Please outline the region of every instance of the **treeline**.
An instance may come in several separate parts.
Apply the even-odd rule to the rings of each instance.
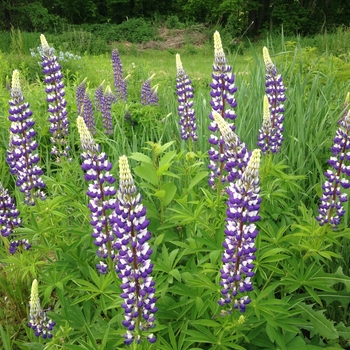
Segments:
[[[174,27],[179,27],[197,23],[202,23],[212,26],[219,26],[232,33],[232,37],[239,37],[244,34],[252,36],[257,35],[263,31],[279,31],[282,25],[286,34],[312,35],[330,31],[342,25],[349,26],[350,18],[350,7],[347,0],[190,0],[79,0],[1,0],[0,5],[0,30],[8,30],[12,28],[19,28],[24,31],[33,31],[58,32],[64,30],[68,25],[119,24],[134,18],[142,18],[156,25],[167,22]]]

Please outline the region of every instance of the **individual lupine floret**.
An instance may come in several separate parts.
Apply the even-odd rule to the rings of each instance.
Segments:
[[[67,103],[64,97],[65,95],[65,87],[63,81],[63,75],[61,71],[61,67],[57,60],[57,58],[54,54],[52,48],[50,48],[44,35],[40,35],[42,50],[42,62],[43,72],[45,76],[44,81],[46,85],[47,101],[49,104],[48,110],[49,114],[49,121],[51,125],[49,130],[52,135],[51,140],[52,145],[51,154],[55,155],[58,159],[62,156],[67,157],[70,149],[67,138],[69,133],[69,127],[68,112],[66,108]]]
[[[44,339],[53,337],[52,330],[56,323],[50,319],[48,317],[45,310],[42,309],[39,297],[38,288],[38,283],[35,278],[32,283],[30,300],[29,305],[30,310],[29,313],[29,321],[27,326],[33,329],[35,333],[35,336],[44,338]]]
[[[23,101],[25,101],[20,84],[19,76],[19,72],[15,69],[12,79],[11,98],[9,102],[9,120],[11,121],[10,136],[10,141],[11,145],[8,150],[6,159],[10,167],[11,173],[17,176],[16,185],[25,196],[24,202],[29,205],[35,205],[35,198],[46,199],[46,194],[41,190],[46,186],[41,177],[43,173],[41,169],[37,164],[40,160],[36,150],[38,145],[34,138],[36,134],[33,128],[35,122],[32,117],[32,112],[28,103]]]
[[[274,136],[274,140],[271,144],[270,148],[271,152],[279,154],[283,140],[283,135],[284,127],[283,129],[284,111],[284,101],[286,100],[285,93],[285,87],[280,73],[279,75],[277,69],[270,57],[268,49],[265,46],[263,49],[263,57],[266,69],[266,84],[265,82],[266,89],[265,91],[268,97],[269,102],[270,106],[271,122],[271,129]]]
[[[86,90],[86,84],[87,78],[85,78],[78,86],[76,92],[76,102],[78,115],[80,115],[83,107],[84,102],[84,98]]]
[[[20,213],[15,204],[14,199],[10,195],[7,189],[4,188],[0,181],[0,218],[1,234],[4,238],[10,235],[14,232],[15,228],[21,226],[21,218],[19,217]]]
[[[153,267],[150,258],[152,251],[148,243],[151,235],[147,228],[149,221],[146,217],[146,209],[141,202],[141,194],[137,193],[126,156],[120,156],[119,161],[120,181],[117,196],[117,205],[116,209],[117,219],[115,234],[117,238],[113,246],[118,251],[115,269],[122,282],[121,287],[123,291],[120,296],[125,300],[122,304],[125,318],[123,324],[127,329],[125,336],[125,344],[129,345],[135,340],[139,343],[143,331],[146,331],[154,327],[155,315],[156,311],[155,284],[151,276]],[[149,334],[147,338],[152,344],[156,339],[153,334]]]
[[[127,101],[127,92],[126,79],[123,78],[123,69],[119,52],[116,48],[112,50],[112,62],[114,77],[114,83],[116,96],[117,100],[121,100],[125,102]]]
[[[91,182],[86,193],[90,199],[88,205],[91,212],[90,217],[93,230],[92,236],[95,240],[94,243],[98,248],[96,253],[99,258],[104,259],[114,259],[115,254],[112,248],[112,243],[114,239],[113,230],[116,218],[115,212],[116,204],[115,196],[116,191],[113,185],[115,178],[109,173],[113,165],[107,159],[107,155],[100,151],[100,146],[96,144],[82,117],[77,117],[77,127],[80,135],[81,145],[83,152],[81,156],[83,160],[82,167],[85,173],[84,177],[86,181]],[[107,264],[102,261],[96,265],[99,272],[105,274],[107,271]]]
[[[95,91],[94,98],[95,106],[95,110],[98,111],[96,112],[101,111],[103,100],[103,90],[104,80],[98,87]]]
[[[83,118],[86,125],[88,129],[92,134],[96,134],[96,128],[94,116],[92,101],[91,100],[88,91],[85,91],[83,103]]]
[[[276,153],[276,147],[280,147],[282,142],[278,134],[276,136],[276,129],[272,128],[272,122],[271,118],[270,107],[267,95],[265,95],[263,105],[263,121],[262,126],[259,130],[257,146],[258,145],[264,155],[269,152]]]
[[[176,53],[176,65],[177,71],[176,86],[178,98],[178,114],[180,118],[179,122],[180,128],[180,134],[182,139],[185,140],[191,139],[194,141],[196,141],[198,137],[196,132],[197,128],[195,115],[195,111],[193,107],[194,103],[193,99],[194,97],[192,82],[189,78],[184,69],[181,60],[180,55]]]
[[[236,118],[236,116],[233,109],[235,108],[237,104],[234,95],[237,89],[234,83],[234,76],[232,72],[232,67],[228,63],[224,52],[222,46],[220,35],[217,30],[214,34],[214,59],[211,88],[211,95],[212,99],[210,102],[213,111],[217,112],[225,119],[232,121]],[[223,159],[222,155],[224,142],[221,137],[217,137],[212,133],[209,138],[209,143],[217,148],[214,155],[212,149],[208,152],[212,162],[210,166],[211,172],[208,182],[210,186],[214,187],[215,179],[222,176],[224,169]],[[212,120],[209,126],[209,130],[212,132],[218,131],[218,127],[211,112],[209,117]],[[233,123],[229,125],[234,132],[235,128]]]
[[[113,129],[112,110],[112,105],[116,100],[114,95],[109,85],[106,88],[105,92],[102,97],[101,104],[102,118],[103,126],[105,134],[110,135],[114,134],[113,133]]]
[[[222,138],[224,142],[223,145],[223,151],[220,155],[220,162],[225,165],[224,169],[227,174],[225,179],[223,174],[220,181],[224,182],[234,182],[235,180],[240,178],[242,174],[246,167],[251,155],[251,153],[247,148],[244,142],[241,141],[236,133],[231,129],[230,124],[226,122],[220,114],[214,111],[212,113],[214,119],[217,124]],[[209,166],[210,170],[212,165],[215,170],[215,162],[212,161],[211,157],[216,154],[219,156],[219,154],[213,147],[209,152],[210,158],[210,162]]]
[[[346,189],[350,188],[350,181],[342,176],[350,176],[350,167],[349,163],[350,159],[350,111],[348,108],[347,112],[342,114],[334,140],[334,144],[331,148],[332,155],[328,161],[328,164],[334,169],[328,169],[324,174],[327,178],[322,187],[323,193],[318,211],[319,215],[316,218],[321,226],[322,226],[328,223],[335,229],[340,223],[341,217],[345,214],[344,204],[348,199],[347,193],[342,193],[341,188]]]
[[[251,300],[245,293],[253,290],[251,278],[255,275],[253,272],[256,248],[254,242],[258,232],[255,222],[260,219],[259,214],[261,198],[259,198],[260,186],[259,174],[260,156],[260,150],[256,149],[252,153],[250,160],[240,179],[235,182],[230,183],[227,190],[229,196],[225,231],[225,241],[223,242],[224,252],[222,257],[223,265],[221,271],[221,279],[220,283],[222,296],[218,302],[222,306],[228,304],[231,310],[234,308],[244,312]]]

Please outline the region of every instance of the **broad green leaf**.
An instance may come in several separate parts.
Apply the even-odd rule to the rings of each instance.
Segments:
[[[158,186],[158,179],[155,168],[154,167],[150,165],[149,166],[143,165],[141,165],[134,168],[135,175],[136,174],[137,175],[144,180],[145,180],[150,183],[156,187]]]
[[[163,198],[163,203],[164,207],[168,206],[173,199],[176,193],[177,189],[174,183],[173,182],[170,182],[166,183],[161,186],[161,190],[165,190],[165,194]]]
[[[154,196],[159,198],[162,199],[164,198],[166,194],[165,190],[160,190],[158,191],[157,191],[153,194]]]
[[[172,164],[171,161],[176,155],[176,151],[170,151],[166,153],[165,153],[163,157],[160,159],[159,164],[159,168],[162,168],[167,166],[168,164],[168,167]]]
[[[137,152],[130,154],[130,158],[143,163],[149,164],[153,166],[153,163],[151,159],[147,156],[141,153]]]

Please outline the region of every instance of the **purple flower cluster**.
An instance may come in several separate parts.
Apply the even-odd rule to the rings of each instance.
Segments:
[[[14,229],[21,225],[20,213],[16,206],[13,198],[9,194],[8,190],[4,188],[0,181],[0,218],[1,236],[6,237],[13,233]]]
[[[158,105],[158,94],[157,92],[158,86],[156,86],[152,88],[151,85],[154,74],[150,77],[143,83],[141,91],[141,104],[144,105]]]
[[[259,183],[260,150],[254,150],[248,163],[240,179],[232,183],[226,188],[229,195],[225,233],[225,241],[223,242],[224,252],[222,257],[223,265],[221,271],[221,276],[222,296],[218,303],[222,306],[227,304],[234,308],[244,312],[251,299],[245,293],[253,290],[251,279],[254,275],[253,269],[256,249],[254,242],[258,232],[255,222],[260,219],[259,214],[261,199],[259,195],[260,190]]]
[[[150,259],[152,251],[148,243],[151,236],[147,228],[149,222],[146,216],[146,209],[141,202],[141,194],[137,193],[126,156],[119,157],[120,178],[119,189],[117,195],[117,201],[116,212],[117,216],[115,234],[117,238],[113,246],[118,251],[115,268],[118,275],[122,281],[121,287],[123,291],[120,296],[124,299],[123,305],[125,318],[123,324],[127,329],[125,336],[125,344],[129,345],[135,340],[140,343],[142,332],[154,328],[155,314],[157,312],[155,293],[155,283],[151,277],[153,266]],[[147,338],[152,344],[156,339],[153,334],[149,334]],[[136,338],[134,334],[136,331]]]
[[[123,69],[121,61],[119,52],[117,49],[113,49],[112,52],[112,63],[114,75],[114,83],[116,96],[117,100],[121,100],[125,102],[127,101],[127,88],[125,79],[123,77]]]
[[[38,283],[35,278],[32,283],[31,291],[31,295],[29,305],[30,309],[29,316],[29,321],[27,326],[33,329],[35,333],[35,336],[44,338],[44,339],[53,337],[52,330],[56,323],[50,319],[48,317],[45,310],[42,309],[40,302],[38,291]]]
[[[277,136],[272,127],[271,115],[270,111],[270,107],[267,95],[264,96],[263,109],[263,121],[262,126],[259,130],[257,146],[258,145],[264,155],[270,151],[276,143],[276,141],[280,140]]]
[[[78,86],[76,92],[76,102],[78,114],[79,116],[82,112],[82,110],[84,102],[84,98],[86,90],[86,82],[87,78],[85,78]]]
[[[106,89],[104,94],[102,95],[101,104],[102,118],[103,126],[105,134],[109,135],[113,135],[113,130],[112,109],[112,105],[116,100],[114,95],[109,85],[108,85]]]
[[[221,178],[222,182],[233,182],[241,177],[243,172],[246,167],[251,155],[251,153],[247,148],[244,142],[241,141],[236,133],[231,129],[230,124],[226,122],[220,114],[214,111],[212,111],[213,118],[217,124],[220,131],[221,137],[224,141],[223,146],[223,150],[221,154],[220,153],[222,163],[225,164],[224,170],[226,171],[227,175],[225,178],[224,175],[219,174]],[[209,169],[215,168],[216,164],[210,159]]]
[[[77,117],[77,125],[80,136],[83,152],[81,156],[83,160],[82,168],[85,172],[85,180],[91,182],[88,187],[87,194],[90,198],[89,202],[89,206],[91,213],[90,217],[91,219],[90,223],[93,227],[92,237],[95,239],[94,244],[98,247],[97,256],[102,259],[114,259],[115,255],[112,247],[112,243],[114,239],[113,230],[116,220],[115,207],[116,209],[116,202],[115,197],[116,191],[113,185],[115,178],[109,173],[113,165],[107,159],[107,155],[100,151],[99,145],[95,143],[82,117]],[[103,274],[107,272],[107,264],[102,261],[96,265],[99,272]]]
[[[224,52],[222,46],[220,35],[217,31],[214,34],[214,59],[211,88],[211,104],[213,111],[217,112],[225,119],[234,120],[236,116],[233,109],[237,104],[234,95],[237,89],[234,83],[234,76],[232,72],[232,67],[228,63]],[[222,178],[224,167],[223,146],[224,142],[221,137],[219,138],[212,134],[209,138],[209,142],[212,146],[209,151],[210,165],[210,170],[211,170],[208,182],[210,186],[214,186],[216,178]],[[212,121],[209,126],[209,130],[212,132],[218,131],[218,127],[211,112],[209,117]],[[235,131],[235,126],[230,124],[231,129]]]
[[[182,139],[185,140],[191,139],[194,141],[196,141],[198,137],[196,132],[197,128],[196,124],[195,111],[193,108],[194,103],[193,99],[194,97],[192,83],[185,71],[182,64],[179,54],[176,54],[176,65],[177,71],[176,86],[178,98],[178,114],[180,117],[179,126],[180,124],[180,134]]]
[[[32,112],[28,103],[26,102],[21,89],[19,77],[19,72],[15,70],[12,78],[11,99],[9,102],[9,120],[11,121],[10,134],[10,145],[7,154],[6,160],[10,168],[10,172],[17,177],[16,185],[25,196],[24,202],[29,205],[35,205],[35,198],[46,199],[46,195],[42,190],[45,186],[41,176],[43,173],[41,169],[37,164],[40,159],[36,151],[38,145],[34,138],[36,133],[32,127],[36,124],[32,118]]]
[[[68,144],[67,137],[69,133],[69,121],[67,116],[68,112],[66,108],[67,103],[64,97],[65,96],[65,92],[63,80],[63,75],[61,71],[61,67],[57,60],[57,58],[53,53],[53,51],[48,44],[44,35],[40,36],[42,48],[42,62],[43,72],[45,76],[44,81],[46,85],[47,101],[49,104],[48,110],[49,114],[49,120],[51,124],[50,131],[52,135],[51,140],[52,145],[51,154],[55,155],[59,160],[59,157],[63,156],[67,157],[70,148]]]
[[[279,75],[277,69],[272,61],[269,54],[268,50],[265,46],[263,49],[263,56],[266,69],[266,92],[268,99],[270,111],[270,124],[267,136],[263,126],[258,138],[258,145],[262,150],[264,154],[268,152],[279,153],[284,139],[283,137],[284,103],[286,99],[285,94],[285,87],[280,73]]]
[[[17,239],[19,240],[14,240],[10,242],[9,251],[12,255],[16,253],[17,249],[21,246],[23,246],[25,250],[29,250],[31,248],[31,244],[29,243],[28,239]]]
[[[93,107],[92,102],[89,96],[88,91],[85,91],[83,102],[83,118],[86,125],[88,129],[92,134],[96,134],[96,127],[95,123]]]
[[[101,110],[103,102],[103,88],[104,80],[98,87],[95,91],[94,98],[95,105],[95,109],[97,112]]]
[[[346,189],[350,188],[350,181],[342,176],[350,176],[350,166],[348,162],[350,161],[350,110],[348,109],[342,116],[339,122],[339,126],[334,139],[334,144],[331,148],[332,156],[328,161],[328,164],[333,168],[327,170],[324,174],[327,178],[322,187],[323,193],[318,211],[319,215],[316,218],[321,226],[322,226],[328,223],[335,229],[340,223],[341,217],[345,214],[344,204],[348,199],[347,193],[342,193],[341,188]]]

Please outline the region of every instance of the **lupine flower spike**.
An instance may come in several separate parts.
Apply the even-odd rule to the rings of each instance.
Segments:
[[[332,155],[328,161],[328,164],[333,168],[328,170],[323,174],[327,177],[322,187],[323,193],[318,211],[319,215],[316,218],[321,226],[322,226],[328,223],[335,229],[340,223],[341,217],[344,215],[345,211],[343,203],[347,202],[348,198],[347,193],[342,193],[341,188],[346,189],[350,188],[350,181],[343,176],[350,176],[350,150],[350,111],[348,108],[347,111],[343,111],[334,140],[334,144],[331,148]]]
[[[146,209],[141,202],[141,194],[137,193],[126,156],[119,157],[120,182],[117,197],[117,205],[116,209],[117,217],[117,223],[115,233],[117,239],[113,246],[118,252],[115,269],[122,281],[121,287],[123,291],[120,296],[124,299],[123,305],[125,319],[122,324],[128,329],[125,335],[125,344],[130,345],[135,339],[138,344],[141,340],[142,332],[153,328],[157,309],[155,306],[156,298],[154,297],[155,291],[155,283],[151,277],[153,266],[150,259],[152,251],[148,243],[151,236],[147,228],[149,222],[146,216]],[[147,338],[149,342],[153,343],[157,340],[153,334],[149,334]]]
[[[84,121],[88,129],[92,134],[96,134],[96,128],[94,116],[93,106],[88,91],[85,91],[83,102],[83,115]]]
[[[258,232],[255,222],[260,219],[259,214],[261,199],[259,195],[260,190],[259,183],[260,150],[256,149],[252,153],[250,160],[240,179],[235,182],[231,183],[227,189],[229,195],[225,233],[225,239],[223,246],[225,250],[222,257],[223,265],[221,271],[221,280],[220,284],[222,288],[221,292],[222,296],[218,302],[222,306],[229,305],[228,313],[232,311],[232,307],[244,312],[248,303],[252,300],[245,294],[253,289],[251,279],[254,275],[253,269],[256,249],[254,242]]]
[[[236,116],[233,109],[237,106],[234,94],[237,89],[234,83],[234,76],[232,73],[232,67],[228,63],[224,52],[222,46],[220,35],[217,30],[214,34],[214,60],[211,87],[211,95],[212,99],[210,102],[213,110],[220,114],[225,119],[232,121],[236,118]],[[223,173],[224,167],[222,153],[223,155],[223,140],[212,134],[209,138],[209,142],[212,146],[209,151],[209,156],[211,163],[210,168],[211,170],[208,182],[210,186],[214,186],[216,178],[221,177]],[[214,120],[212,113],[210,113],[210,118],[212,121],[209,126],[209,130],[213,132],[218,130],[217,124]],[[230,124],[231,130],[235,130],[234,124]]]
[[[276,143],[276,134],[275,132],[276,130],[272,128],[272,122],[271,118],[270,107],[267,95],[264,95],[263,108],[263,121],[262,126],[259,130],[257,146],[261,149],[263,154],[269,153],[274,147]],[[277,137],[279,136],[278,134]]]
[[[159,99],[158,96],[158,90],[159,84],[155,85],[155,86],[151,88],[151,93],[149,103],[151,105],[158,106]]]
[[[154,73],[153,75],[146,80],[142,85],[141,94],[141,104],[144,105],[149,105],[151,104],[152,90],[151,86],[152,80],[155,75]]]
[[[84,98],[86,90],[86,84],[87,78],[85,78],[78,86],[76,92],[76,99],[77,111],[79,115],[81,113],[84,101]]]
[[[112,52],[112,63],[114,75],[114,83],[116,96],[117,100],[121,100],[125,102],[127,101],[127,94],[126,77],[124,80],[123,75],[123,69],[120,57],[119,52],[117,49],[113,49]]]
[[[216,123],[217,123],[222,138],[224,142],[223,145],[223,152],[221,155],[221,161],[225,166],[224,170],[228,173],[227,178],[222,178],[222,182],[234,182],[235,180],[240,178],[242,174],[246,167],[251,155],[251,153],[247,148],[244,142],[241,141],[236,133],[231,129],[230,124],[226,122],[220,114],[212,110],[212,114]],[[211,160],[208,168],[215,167],[215,163],[213,164]]]
[[[95,91],[94,98],[95,106],[95,110],[98,111],[96,112],[101,111],[103,100],[103,88],[104,80],[98,87]]]
[[[34,330],[36,336],[38,337],[42,336],[44,339],[53,337],[52,330],[56,323],[50,319],[48,317],[45,310],[42,309],[40,302],[38,290],[38,283],[35,278],[32,283],[31,291],[31,295],[29,305],[30,309],[29,316],[29,321],[27,325]]]
[[[179,122],[180,128],[180,135],[183,140],[191,139],[194,141],[196,141],[198,137],[196,132],[197,128],[196,124],[195,111],[193,107],[194,103],[193,99],[194,97],[192,82],[189,78],[184,69],[181,60],[180,55],[176,53],[176,68],[177,70],[176,87],[178,98],[178,114],[180,118]]]
[[[112,105],[116,100],[115,96],[112,91],[109,85],[108,85],[102,97],[101,104],[102,118],[103,126],[105,134],[110,135],[114,134],[113,133],[113,129],[112,110]]]
[[[286,100],[285,93],[285,87],[280,73],[279,75],[277,69],[270,57],[268,49],[265,46],[263,49],[263,57],[266,68],[266,93],[268,97],[270,108],[271,130],[270,134],[274,137],[269,141],[268,150],[274,153],[279,153],[280,151],[283,140],[283,135],[284,105],[284,101]]]
[[[33,128],[35,122],[32,117],[32,112],[28,103],[23,101],[25,101],[20,84],[19,71],[15,70],[12,78],[11,99],[9,102],[9,120],[11,121],[10,136],[10,146],[8,150],[6,159],[10,168],[10,172],[17,177],[16,185],[25,196],[24,202],[29,205],[35,205],[35,198],[46,199],[46,194],[41,190],[46,186],[41,177],[43,173],[41,169],[37,164],[40,160],[36,150],[38,145],[34,138],[36,134]]]
[[[64,97],[65,95],[65,87],[63,81],[63,75],[61,71],[61,67],[57,60],[57,57],[54,55],[53,50],[48,44],[44,35],[40,36],[42,48],[42,62],[43,72],[45,76],[44,81],[46,85],[47,101],[49,104],[48,110],[49,114],[49,120],[51,124],[50,131],[52,135],[51,140],[52,146],[51,153],[57,157],[57,161],[62,156],[68,157],[69,148],[67,137],[69,133],[69,121],[67,116],[68,112],[66,108],[67,103]]]
[[[116,201],[114,197],[116,191],[113,185],[115,178],[109,172],[113,166],[107,159],[107,155],[100,151],[100,146],[96,144],[82,117],[77,117],[77,125],[81,141],[81,145],[83,152],[81,156],[83,160],[82,168],[85,172],[84,180],[91,182],[86,193],[90,198],[88,207],[89,206],[91,212],[90,216],[91,220],[90,223],[93,227],[92,237],[95,239],[94,242],[98,249],[96,253],[99,258],[103,259],[96,266],[100,273],[105,274],[108,269],[108,265],[103,261],[109,258],[113,260],[115,256],[114,252],[112,248],[112,243],[114,238],[113,231],[113,226],[115,222],[115,216]]]

